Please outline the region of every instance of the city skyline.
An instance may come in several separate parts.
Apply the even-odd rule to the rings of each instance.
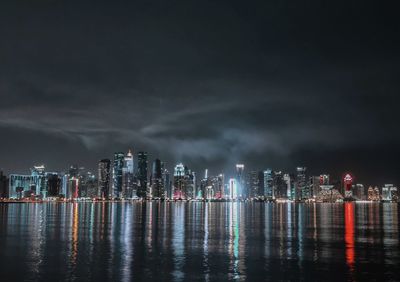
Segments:
[[[293,170],[277,170],[271,167],[253,169],[242,163],[235,164],[233,173],[221,171],[215,174],[206,168],[201,171],[195,171],[190,168],[190,164],[177,163],[170,168],[165,162],[159,159],[149,160],[149,153],[141,151],[136,153],[128,148],[127,153],[121,152],[115,152],[112,159],[99,159],[97,173],[75,164],[62,171],[56,172],[48,169],[43,165],[35,165],[30,168],[30,174],[10,173],[8,178],[1,170],[1,185],[0,194],[2,198],[21,199],[51,199],[55,198],[72,200],[77,199],[148,199],[197,200],[201,199],[214,200],[237,200],[252,199],[266,201],[279,201],[283,200],[298,201],[336,202],[341,200],[398,201],[397,185],[389,182],[378,184],[365,183],[351,172],[344,172],[339,178],[326,171],[321,171],[317,174],[310,174],[307,167],[298,166]]]

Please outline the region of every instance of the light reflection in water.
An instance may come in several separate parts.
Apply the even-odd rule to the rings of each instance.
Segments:
[[[345,233],[346,255],[346,262],[348,266],[350,271],[350,275],[353,275],[354,271],[355,255],[355,238],[354,240],[355,232],[354,211],[354,203],[350,202],[346,202],[344,205],[345,217]]]
[[[27,204],[0,206],[0,264],[3,281],[76,281],[84,279],[88,281],[149,281],[156,279],[167,281],[221,281],[236,280],[261,281],[298,280],[306,275],[320,281],[335,277],[337,281],[350,280],[400,280],[398,269],[400,263],[398,209],[397,204],[364,204],[356,203],[334,204],[312,204],[230,203],[173,203],[76,203],[54,204]],[[377,269],[371,274],[368,269]]]

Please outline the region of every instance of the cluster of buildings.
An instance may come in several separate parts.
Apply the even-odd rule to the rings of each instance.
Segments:
[[[181,163],[176,164],[171,174],[166,167],[166,163],[156,159],[149,165],[147,152],[139,152],[136,156],[129,150],[128,153],[118,152],[114,153],[113,159],[103,159],[99,161],[97,173],[93,173],[81,167],[75,165],[71,166],[67,172],[60,173],[47,171],[44,166],[35,166],[31,169],[30,174],[11,174],[7,176],[0,171],[0,198],[21,200],[54,199],[76,200],[95,199],[101,200],[124,199],[196,200],[249,200],[272,201],[300,201],[333,202],[346,200],[398,202],[397,187],[391,184],[385,184],[382,188],[374,187],[365,188],[361,183],[354,184],[352,174],[345,174],[340,181],[331,181],[329,174],[313,176],[308,175],[306,167],[297,167],[295,173],[286,173],[269,169],[258,171],[253,170],[247,171],[244,164],[236,164],[233,177],[225,178],[225,174],[209,175],[207,168],[203,175],[199,177],[187,166]]]

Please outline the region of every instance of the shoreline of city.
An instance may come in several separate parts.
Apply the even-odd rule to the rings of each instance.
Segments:
[[[0,199],[0,204],[11,204],[54,203],[126,203],[154,203],[152,202],[161,203],[253,203],[276,204],[331,204],[354,203],[374,204],[389,203],[400,204],[396,201],[378,200],[363,200],[349,199],[334,201],[312,201],[314,200],[301,201],[283,200],[277,199],[273,200],[253,199],[181,199],[142,199],[138,198],[136,199],[40,199],[36,200],[28,199]]]

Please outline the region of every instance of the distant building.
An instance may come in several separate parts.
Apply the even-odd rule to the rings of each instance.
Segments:
[[[260,172],[258,171],[252,171],[248,173],[247,178],[246,184],[248,193],[248,197],[252,198],[256,198],[260,196]]]
[[[229,178],[229,194],[228,196],[230,200],[236,200],[238,198],[237,189],[237,182],[235,178],[231,178],[230,180]]]
[[[8,195],[9,190],[8,187],[8,180],[7,176],[3,174],[3,171],[0,171],[0,198],[6,198],[10,197]]]
[[[148,157],[147,152],[139,152],[138,155],[138,165],[137,178],[139,183],[138,184],[137,196],[142,198],[146,198],[147,196],[148,173]]]
[[[370,201],[380,201],[380,197],[379,190],[376,186],[375,189],[371,186],[368,188],[367,197],[367,199]]]
[[[47,175],[47,196],[50,197],[57,197],[61,194],[62,184],[62,178],[56,173],[50,173],[48,174]]]
[[[271,169],[268,169],[263,172],[264,188],[263,195],[265,199],[269,199],[270,200],[274,198],[273,183],[273,173]]]
[[[162,174],[163,184],[165,192],[166,197],[170,199],[172,198],[172,185],[170,177],[170,174],[167,168],[165,168],[165,164],[163,161],[162,166]]]
[[[392,184],[385,184],[382,188],[382,198],[381,196],[382,201],[389,201],[398,202],[398,198],[397,187],[396,187]]]
[[[180,163],[175,166],[174,173],[174,189],[173,198],[176,199],[191,199],[195,198],[195,194],[196,176],[194,172],[193,172],[181,163]]]
[[[353,197],[357,200],[366,200],[367,198],[366,194],[365,193],[365,189],[363,184],[356,184],[352,186],[352,191]]]
[[[124,162],[122,172],[122,198],[132,198],[136,196],[136,189],[134,171],[134,159],[132,153],[130,149],[124,158]]]
[[[236,178],[235,176],[236,181],[238,197],[242,198],[246,198],[248,193],[247,194],[246,188],[244,174],[244,164],[236,164]]]
[[[165,194],[163,178],[162,163],[159,159],[157,159],[153,161],[151,179],[151,188],[152,196],[153,198],[157,198],[164,199],[166,195]]]
[[[289,174],[284,174],[283,179],[285,183],[287,191],[287,195],[288,199],[293,201],[297,199],[296,195],[296,191],[295,178],[293,175]]]
[[[123,180],[122,176],[123,174],[124,160],[124,153],[120,152],[116,152],[118,153],[114,153],[113,167],[113,171],[112,175],[113,183],[112,187],[113,193],[113,197],[116,198],[121,198],[122,196],[122,184]]]
[[[104,159],[99,162],[98,167],[98,197],[103,198],[109,198],[111,197],[110,188],[110,179],[111,161],[108,159]]]
[[[285,182],[283,173],[280,171],[274,171],[273,176],[273,189],[274,199],[288,199],[287,183]]]
[[[302,200],[306,200],[311,198],[311,192],[309,188],[309,185],[307,185],[306,176],[306,167],[298,167],[296,168],[297,174],[296,182],[297,184],[297,189],[299,193],[301,201]]]

